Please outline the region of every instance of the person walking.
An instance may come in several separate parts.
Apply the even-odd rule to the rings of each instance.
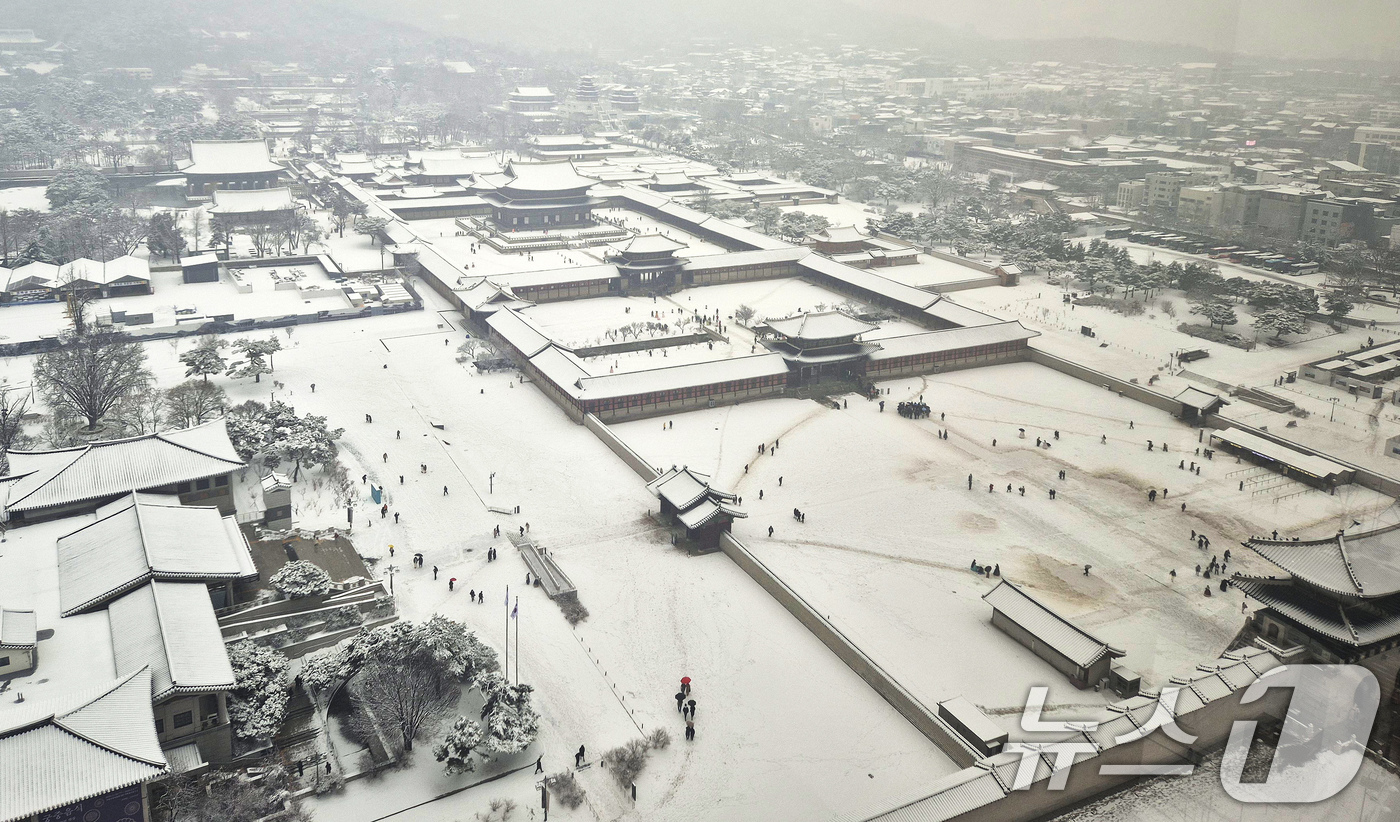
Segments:
[[[689,717],[693,722],[696,712],[696,699],[689,699],[686,704],[688,709]]]
[[[433,579],[436,581],[438,577],[439,570],[438,566],[434,565],[432,570],[433,574]]]
[[[456,578],[449,578],[449,591],[455,591],[455,586]]]
[[[535,769],[534,773],[537,774],[543,773],[542,760],[542,753],[535,764]]]
[[[445,496],[449,495],[448,490],[448,486],[444,485],[443,488],[443,495]]]
[[[585,746],[581,744],[575,756],[576,768],[581,766],[585,758]]]
[[[675,697],[677,704],[677,708],[678,712],[683,712],[685,699],[685,695],[683,691],[678,691]]]

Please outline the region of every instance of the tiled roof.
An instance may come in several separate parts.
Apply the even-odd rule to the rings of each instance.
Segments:
[[[527,358],[534,356],[551,344],[549,338],[522,315],[509,309],[495,311],[486,321],[487,325],[523,356]]]
[[[928,353],[935,353],[985,345],[1029,339],[1039,336],[1039,332],[1027,329],[1017,321],[989,325],[939,330],[894,337],[880,338],[872,341],[879,343],[880,349],[870,356],[871,361],[880,361]]]
[[[579,397],[583,399],[597,399],[671,390],[685,387],[711,385],[788,374],[788,368],[782,355],[776,352],[685,364],[645,370],[583,377],[578,381]]]
[[[1030,596],[1008,581],[1004,580],[982,597],[989,605],[1076,664],[1087,668],[1105,655],[1118,657],[1124,654],[1071,623]]]
[[[786,318],[767,321],[768,327],[788,338],[803,339],[826,339],[859,335],[865,332],[877,329],[879,325],[859,320],[840,311],[828,311],[816,313],[808,313]]]
[[[233,174],[280,172],[282,167],[271,161],[266,143],[260,139],[230,141],[193,141],[190,146],[191,164],[182,170],[185,174],[221,176]]]
[[[233,517],[223,517],[216,508],[181,506],[177,497],[133,494],[98,509],[98,520],[58,540],[60,603],[64,617],[93,608],[152,579],[171,581],[204,581],[229,580],[257,576],[246,540]]]
[[[34,610],[0,610],[0,649],[33,649],[37,641],[37,625]]]
[[[164,486],[227,473],[243,466],[228,438],[224,420],[220,418],[191,428],[126,439],[92,443],[81,447],[48,451],[8,451],[12,482],[8,482],[7,511],[21,512],[63,505]]]
[[[276,188],[240,190],[236,189],[216,189],[213,194],[213,203],[209,210],[212,214],[246,214],[269,211],[286,211],[294,208],[295,204],[290,187],[276,187]]]
[[[1340,533],[1329,539],[1300,542],[1280,540],[1251,539],[1244,544],[1267,560],[1293,576],[1314,586],[1337,594],[1362,598],[1375,598],[1400,593],[1400,532],[1381,531],[1350,536]]]
[[[232,689],[234,677],[206,585],[202,583],[182,583],[154,581],[111,602],[108,611],[115,664],[119,675],[150,666],[152,676],[151,699],[158,700],[173,693],[197,693]]]
[[[53,700],[0,709],[0,813],[0,822],[14,822],[67,805],[162,777],[169,772],[156,735],[151,706],[151,673],[142,667],[119,680]]]
[[[1312,632],[1348,646],[1363,647],[1400,636],[1400,610],[1387,600],[1372,600],[1364,607],[1344,608],[1337,603],[1323,601],[1320,597],[1310,596],[1291,580],[1237,576],[1230,579],[1230,584],[1273,611]]]
[[[685,467],[678,469],[672,468],[647,485],[648,490],[666,500],[681,511],[686,510],[704,498],[708,489],[708,477]]]

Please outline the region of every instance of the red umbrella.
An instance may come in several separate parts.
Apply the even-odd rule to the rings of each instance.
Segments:
[[[681,679],[681,683],[684,684],[690,684],[691,680],[691,678],[687,676]]]

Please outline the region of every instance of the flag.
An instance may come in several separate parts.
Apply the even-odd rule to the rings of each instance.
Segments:
[[[518,617],[518,600],[511,613],[511,618],[514,619]]]

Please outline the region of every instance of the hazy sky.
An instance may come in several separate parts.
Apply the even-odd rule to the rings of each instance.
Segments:
[[[1400,59],[1400,3],[1393,0],[851,0],[868,8],[896,10],[938,21],[956,31],[972,30],[992,38],[1060,38],[1082,36],[1110,37],[1131,40],[1157,40],[1253,54],[1319,58]]]

